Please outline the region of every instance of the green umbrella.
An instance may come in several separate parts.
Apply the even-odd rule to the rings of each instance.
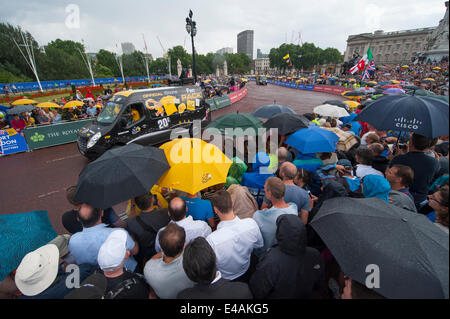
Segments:
[[[263,128],[263,122],[250,114],[244,113],[230,113],[222,116],[211,122],[206,128],[214,128],[219,129],[222,135],[231,136],[243,136],[244,134],[250,136],[257,136],[258,132],[258,128]],[[242,129],[242,131],[240,130],[235,131],[235,129]]]

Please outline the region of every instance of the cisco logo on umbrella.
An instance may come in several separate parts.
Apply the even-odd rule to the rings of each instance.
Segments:
[[[419,129],[419,125],[422,125],[423,123],[424,122],[415,119],[411,120],[408,120],[403,117],[398,118],[394,119],[395,125],[398,128],[411,129],[415,130]]]

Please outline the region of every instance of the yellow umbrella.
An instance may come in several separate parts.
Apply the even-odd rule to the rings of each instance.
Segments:
[[[441,70],[441,68],[439,67],[435,67],[431,70]]]
[[[244,82],[248,82],[248,79],[244,78],[241,78],[241,81]]]
[[[403,65],[402,68],[409,68],[409,65]]]
[[[355,101],[347,100],[349,101],[344,101],[342,102],[346,104],[352,109],[356,108],[361,104]]]
[[[39,102],[29,99],[19,99],[11,103],[13,105],[22,105],[35,104]]]
[[[370,81],[366,83],[374,84],[377,85],[375,84],[379,84],[375,81]]]
[[[168,162],[171,167],[160,179],[157,184],[159,186],[174,189],[193,194],[208,187],[223,183],[225,183],[232,161],[223,154],[215,145],[207,143],[202,140],[194,138],[184,138],[172,140],[159,147],[164,150]]]
[[[65,109],[67,108],[71,108],[81,106],[85,105],[84,104],[84,103],[80,101],[71,101],[67,103],[66,103],[63,108]]]
[[[426,78],[422,80],[423,82],[426,81],[430,81],[434,82],[436,81],[432,78]]]
[[[394,80],[390,80],[391,83],[395,84],[399,84],[400,82],[401,81]]]
[[[44,103],[40,103],[36,105],[36,107],[45,108],[61,108],[61,106],[55,103],[51,102],[42,102]]]
[[[208,79],[204,81],[204,83],[208,83],[212,81],[209,79]]]

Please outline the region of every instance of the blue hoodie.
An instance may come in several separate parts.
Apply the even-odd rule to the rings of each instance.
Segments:
[[[383,177],[376,175],[366,175],[363,179],[363,193],[365,198],[369,198],[376,197],[381,199],[389,203],[389,194],[391,190],[390,183]]]
[[[253,172],[249,173],[244,173],[242,179],[241,185],[251,188],[264,189],[265,182],[267,178],[275,176],[272,174],[268,173],[268,167],[270,164],[270,158],[268,154],[264,153],[257,153],[253,160]]]

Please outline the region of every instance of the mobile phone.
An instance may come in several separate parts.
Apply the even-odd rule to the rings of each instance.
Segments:
[[[310,190],[307,191],[310,198],[312,198],[312,194]]]

